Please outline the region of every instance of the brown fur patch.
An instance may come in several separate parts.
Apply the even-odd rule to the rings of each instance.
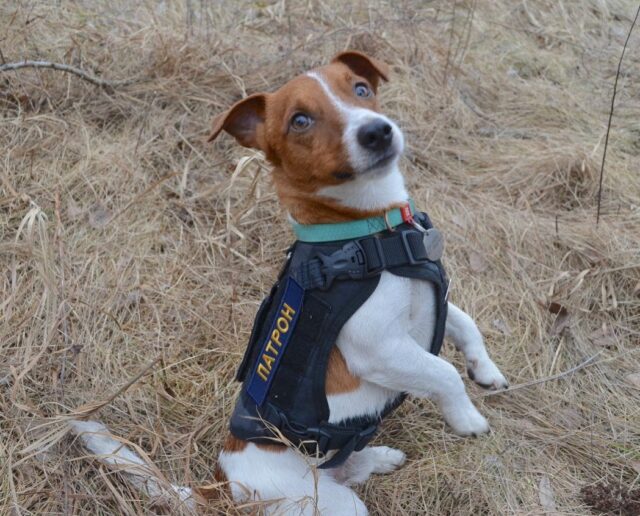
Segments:
[[[217,463],[214,470],[214,476],[215,484],[203,486],[197,486],[192,489],[203,502],[217,500],[221,498],[232,499],[232,494],[228,484],[228,480],[224,472],[220,466]]]
[[[383,211],[364,211],[342,206],[332,199],[316,195],[319,189],[351,181],[355,174],[350,164],[347,150],[341,137],[345,126],[341,115],[316,80],[304,74],[294,78],[273,93],[257,94],[237,103],[226,113],[216,118],[210,139],[214,139],[222,129],[230,133],[243,145],[261,149],[274,167],[272,177],[279,198],[285,209],[301,224],[338,222],[380,215]],[[362,98],[354,94],[354,84],[361,82],[376,90],[378,76],[386,79],[386,73],[380,71],[384,65],[352,51],[331,63],[316,70],[328,84],[334,94],[346,103],[379,112],[377,97]],[[290,126],[290,121],[295,113],[304,113],[314,121],[307,131],[295,131]],[[368,76],[356,75],[357,70]],[[340,59],[352,62],[350,66]]]
[[[262,450],[265,451],[273,453],[280,453],[284,452],[287,448],[286,444],[280,443],[274,443],[272,444],[256,444],[257,447]]]
[[[227,453],[242,452],[248,444],[248,442],[229,434],[222,449]],[[286,445],[281,443],[263,444],[256,443],[256,446],[263,451],[278,453],[282,452],[286,450]]]
[[[325,389],[327,395],[351,392],[357,389],[360,385],[360,379],[352,374],[349,370],[342,354],[338,348],[334,346],[330,352],[326,376]]]
[[[232,494],[228,484],[228,481],[223,471],[217,464],[214,470],[214,479],[217,484],[202,486],[197,486],[193,488],[193,490],[199,498],[205,501],[211,501],[223,498],[232,499]]]
[[[301,76],[292,80],[272,95],[267,104],[267,129],[266,134],[270,147],[267,157],[274,165],[273,178],[280,199],[287,211],[300,223],[327,223],[358,219],[378,214],[345,207],[330,199],[315,195],[316,191],[323,187],[340,184],[350,180],[354,173],[349,163],[348,154],[341,137],[344,127],[340,114],[317,81],[307,76]],[[348,104],[379,111],[376,96],[366,99],[355,96],[352,88],[356,82],[367,82],[365,78],[356,75],[344,63],[336,62],[318,69],[317,73],[321,74],[335,94]],[[305,112],[314,118],[314,125],[308,132],[301,134],[284,133],[278,134],[269,124],[287,124],[290,116],[299,111]]]
[[[247,447],[247,442],[236,437],[231,434],[229,434],[223,446],[223,450],[228,453],[243,451]]]
[[[216,464],[213,476],[216,484],[212,485],[195,487],[194,491],[203,501],[220,499],[222,495],[231,501],[232,495],[229,485],[229,481],[220,465]],[[229,433],[222,448],[225,453],[238,453],[244,451],[249,443],[230,434]],[[286,450],[286,445],[275,443],[273,444],[257,444],[256,446],[264,451],[275,453],[280,453]]]

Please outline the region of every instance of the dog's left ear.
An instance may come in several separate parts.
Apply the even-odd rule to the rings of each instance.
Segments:
[[[388,81],[389,66],[384,63],[363,53],[356,51],[346,51],[336,55],[331,62],[340,62],[346,65],[357,75],[366,78],[376,92],[380,80]]]

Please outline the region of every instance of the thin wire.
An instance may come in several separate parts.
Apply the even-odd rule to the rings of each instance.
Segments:
[[[619,62],[615,79],[610,111],[605,141],[602,161],[600,173],[598,194],[597,203],[597,208],[596,225],[598,225],[601,211],[601,201],[604,170],[609,138],[609,135],[613,116],[615,99],[617,91],[618,78],[619,78],[621,67],[625,52],[633,30],[640,14],[640,3],[638,9],[627,36]]]

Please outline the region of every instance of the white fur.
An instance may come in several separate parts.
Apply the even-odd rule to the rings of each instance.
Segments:
[[[482,336],[472,318],[453,304],[449,302],[446,330],[446,336],[452,340],[457,350],[462,352],[465,357],[467,367],[475,382],[486,387],[492,387],[496,389],[508,387],[508,382],[490,358],[484,345]]]
[[[377,473],[382,474],[389,473],[402,466],[406,460],[406,456],[402,451],[385,446],[368,446],[359,452],[352,453],[345,463],[332,471],[333,475],[336,480],[347,486],[360,484],[366,481],[372,473]]]
[[[434,286],[428,282],[397,276],[384,271],[375,291],[344,325],[336,342],[350,371],[360,378],[360,385],[355,391],[328,396],[331,422],[335,423],[354,416],[379,414],[388,402],[402,392],[434,400],[453,431],[460,435],[477,435],[489,431],[489,425],[469,399],[460,375],[451,364],[427,351],[432,341],[436,315]],[[260,500],[270,502],[265,509],[268,514],[302,514],[351,515],[368,513],[364,504],[347,486],[365,481],[373,473],[387,473],[402,465],[406,458],[401,451],[385,447],[369,447],[351,455],[345,463],[331,471],[315,469],[316,460],[291,449],[281,452],[265,451],[249,443],[243,451],[220,454],[220,465],[230,482],[235,500]],[[328,196],[347,206],[363,209],[379,209],[408,199],[402,176],[395,160],[383,169],[360,173],[355,180],[320,190],[318,194]],[[465,356],[468,369],[478,383],[497,388],[507,386],[506,380],[487,354],[480,332],[471,318],[450,302],[445,334]],[[402,150],[404,138],[396,125],[380,114],[347,104],[332,92],[328,84],[317,71],[306,74],[317,80],[346,123],[343,139],[355,170],[365,169],[369,158],[356,141],[357,126],[374,117],[384,118],[393,126],[395,144]]]
[[[402,175],[399,170],[397,164],[399,157],[404,149],[404,139],[403,134],[394,122],[387,117],[372,110],[348,104],[334,93],[325,78],[317,71],[307,72],[307,75],[317,81],[322,88],[329,101],[339,113],[345,125],[344,132],[342,138],[348,153],[351,166],[356,172],[356,178],[339,185],[322,188],[316,193],[339,201],[346,206],[359,209],[379,209],[384,208],[394,203],[405,202],[408,198]],[[357,138],[358,131],[362,125],[377,119],[382,119],[392,127],[392,144],[396,157],[390,162],[382,167],[371,169],[372,161],[376,158],[358,143]]]
[[[372,383],[362,379],[359,388],[354,391],[331,395],[327,397],[330,412],[329,423],[337,423],[355,415],[364,415],[371,416],[379,414],[386,406],[390,399],[394,398],[396,392]],[[354,412],[354,406],[358,408]]]
[[[461,377],[452,365],[426,351],[431,342],[435,323],[434,288],[430,283],[397,276],[384,271],[375,292],[342,327],[337,343],[350,371],[361,379],[360,385],[355,391],[328,396],[331,423],[351,417],[377,413],[400,392],[431,399],[438,404],[446,421],[457,434],[465,436],[489,432],[488,422],[476,409],[467,395]],[[373,473],[390,472],[404,463],[403,452],[384,447],[369,447],[352,455],[346,463],[332,471],[318,470],[314,467],[316,461],[290,449],[280,453],[262,450],[250,443],[244,451],[220,454],[220,465],[231,483],[235,500],[249,500],[276,501],[267,506],[267,514],[312,514],[316,508],[322,514],[366,514],[364,504],[345,486],[363,482]],[[506,381],[486,353],[481,336],[473,320],[450,302],[446,332],[475,368],[478,382],[499,387],[506,386]]]
[[[488,432],[488,424],[475,408],[466,393],[462,380],[454,367],[443,359],[429,353],[426,348],[430,345],[435,319],[434,290],[430,283],[397,276],[385,271],[381,276],[379,284],[373,294],[344,325],[339,335],[337,343],[351,372],[362,379],[395,393],[407,392],[416,396],[433,399],[439,406],[445,419],[457,434],[464,435],[478,434]],[[355,415],[360,415],[362,404],[357,404],[354,408]],[[367,399],[364,392],[360,403],[366,403]]]
[[[315,469],[313,460],[308,460],[299,453],[291,449],[280,452],[265,451],[250,442],[243,451],[230,453],[221,452],[219,464],[230,481],[230,485],[234,500],[241,502],[253,500],[266,502],[263,509],[266,514],[291,515],[314,515],[318,513],[337,516],[366,515],[368,509],[352,490],[337,482],[331,471]]]
[[[379,210],[394,204],[407,202],[409,197],[406,190],[403,177],[395,164],[387,175],[371,177],[359,176],[352,180],[339,185],[325,187],[318,190],[316,194],[337,200],[342,205],[361,210]]]

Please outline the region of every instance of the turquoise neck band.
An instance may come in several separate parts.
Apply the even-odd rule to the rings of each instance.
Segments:
[[[310,243],[327,242],[354,239],[365,237],[398,226],[404,222],[401,209],[395,208],[386,212],[386,216],[379,216],[345,222],[320,224],[300,224],[294,221],[291,222],[293,230],[296,236],[297,240]],[[412,216],[415,212],[414,201],[408,200]]]

